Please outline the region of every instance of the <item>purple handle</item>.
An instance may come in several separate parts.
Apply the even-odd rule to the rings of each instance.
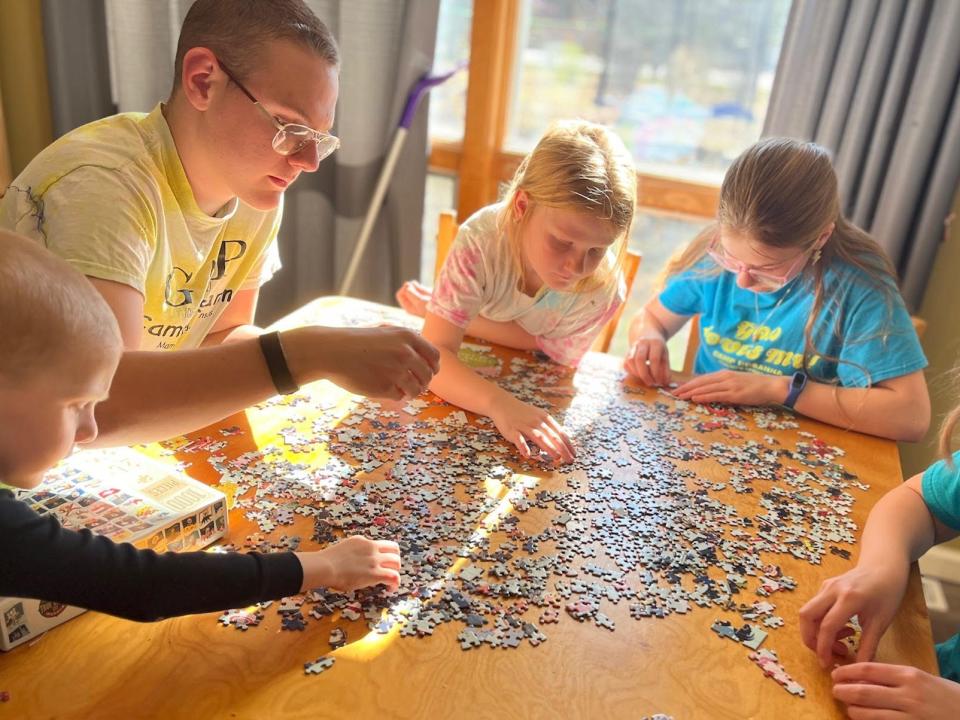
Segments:
[[[461,63],[452,70],[442,75],[430,75],[429,72],[425,74],[419,79],[410,92],[398,127],[400,127],[408,130],[412,124],[420,99],[433,87],[443,83],[466,66],[466,63]]]

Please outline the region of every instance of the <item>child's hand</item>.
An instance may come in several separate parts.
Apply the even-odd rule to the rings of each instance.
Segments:
[[[804,605],[799,611],[801,634],[804,644],[817,653],[821,666],[825,668],[832,666],[834,655],[846,657],[846,646],[837,639],[852,616],[857,615],[863,632],[856,660],[863,662],[873,660],[880,639],[892,620],[900,604],[907,585],[909,566],[892,563],[883,567],[866,569],[858,566],[842,575],[829,579],[823,583],[817,595]]]
[[[361,536],[351,536],[320,551],[296,553],[303,568],[303,590],[326,587],[343,592],[347,592],[381,583],[386,585],[391,592],[399,588],[401,563],[398,544],[391,541],[374,541]]]
[[[933,720],[946,720],[957,717],[957,709],[960,705],[960,684],[946,679],[934,676],[913,667],[866,662],[837,667],[832,673],[834,698],[846,704],[849,718],[893,718]]]
[[[413,331],[397,327],[386,326],[374,328],[317,328],[322,333],[323,343],[319,349],[325,362],[324,377],[350,392],[371,397],[392,399],[413,398],[426,390],[439,368],[439,351],[430,343]]]
[[[668,385],[671,379],[669,355],[664,338],[656,333],[640,338],[630,347],[625,358],[624,367],[628,373],[639,378],[645,385],[655,387]]]
[[[523,402],[510,395],[506,395],[496,401],[493,410],[490,415],[503,437],[516,445],[522,456],[529,458],[532,454],[528,442],[533,441],[553,459],[569,463],[574,459],[575,453],[572,442],[560,424],[545,411],[541,409]]]
[[[782,403],[786,400],[789,392],[789,376],[773,376],[756,373],[727,370],[722,370],[697,376],[680,385],[672,392],[676,397],[699,403],[708,403],[712,402],[743,405],[759,406]]]
[[[407,313],[421,318],[425,317],[427,304],[429,303],[433,291],[415,280],[411,280],[404,283],[396,293],[395,296],[399,304]]]

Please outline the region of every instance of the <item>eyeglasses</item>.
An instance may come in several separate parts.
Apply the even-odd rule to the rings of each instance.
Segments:
[[[736,274],[745,273],[753,280],[772,289],[778,289],[784,286],[797,275],[804,266],[810,255],[810,251],[804,252],[797,256],[785,273],[777,274],[758,269],[739,260],[728,254],[718,239],[714,239],[706,251],[714,261],[721,267]]]
[[[318,162],[330,156],[340,145],[340,141],[336,136],[315,130],[305,125],[293,123],[282,123],[273,116],[256,98],[231,72],[218,58],[219,66],[233,83],[259,108],[276,128],[277,132],[272,141],[272,147],[278,153],[284,156],[292,155],[299,152],[310,142],[314,142],[317,146],[318,156]]]

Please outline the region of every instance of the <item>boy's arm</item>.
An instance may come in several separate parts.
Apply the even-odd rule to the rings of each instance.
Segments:
[[[126,349],[114,378],[109,399],[97,406],[96,415],[100,431],[96,446],[125,445],[158,440],[196,430],[277,394],[256,338],[243,338],[213,347],[169,352],[138,352],[143,320],[143,298],[136,290],[118,283],[99,281],[94,283],[111,306],[119,322]],[[396,399],[421,393],[438,367],[437,351],[411,331],[392,327],[361,329],[308,326],[283,332],[282,343],[293,377],[301,385],[325,378],[357,394]]]
[[[115,542],[86,530],[78,532],[63,529],[53,517],[38,515],[8,492],[0,493],[0,595],[57,601],[138,621],[152,621],[174,616],[246,607],[260,601],[276,599],[323,586],[346,592],[381,583],[396,591],[400,581],[400,557],[397,543],[352,536],[316,552],[248,553],[169,552],[162,554]]]
[[[255,325],[255,317],[259,294],[259,288],[253,288],[237,292],[203,341],[201,346],[209,346],[244,339],[255,338],[263,331]]]
[[[142,334],[144,301],[139,292],[124,284],[87,276],[90,282],[107,301],[114,312],[120,326],[125,348],[135,350],[139,348]],[[260,289],[249,289],[237,292],[201,344],[204,346],[217,345],[224,342],[254,337],[260,334],[260,330],[253,325]]]
[[[86,276],[88,280],[101,295],[110,307],[118,323],[125,350],[138,350],[140,346],[144,323],[144,313],[145,305],[142,293],[123,283]]]
[[[200,552],[159,554],[149,550],[139,550],[128,544],[117,544],[88,530],[77,532],[62,528],[53,517],[38,515],[8,492],[0,494],[0,595],[57,601],[138,621],[152,621],[171,616],[244,607],[260,600],[273,599],[299,593],[303,579],[301,564],[294,553],[258,554],[215,554]]]

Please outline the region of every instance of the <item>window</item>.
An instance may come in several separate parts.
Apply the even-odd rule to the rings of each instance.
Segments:
[[[667,213],[651,211],[640,207],[635,217],[629,247],[642,253],[642,259],[630,294],[627,299],[617,333],[611,341],[609,353],[624,356],[628,349],[628,320],[640,310],[655,292],[662,271],[673,254],[701,231],[710,221],[706,218],[687,218]],[[689,323],[667,343],[673,370],[682,369],[689,328]]]
[[[442,73],[454,68],[460,63],[469,60],[472,13],[472,2],[468,0],[442,0],[440,10],[433,67],[435,73]],[[431,91],[429,98],[429,128],[431,140],[460,141],[463,137],[466,114],[466,98],[468,78],[468,70],[459,73]]]
[[[575,115],[616,128],[640,166],[674,174],[679,167],[705,177],[722,173],[732,160],[760,136],[789,6],[788,0],[625,0],[534,0],[523,3],[516,76],[507,143],[509,149],[525,152],[531,149],[544,128],[556,117]]]
[[[447,208],[453,192],[461,220],[483,205],[495,201],[497,184],[508,181],[520,160],[554,118],[580,117],[606,124],[618,132],[636,159],[638,170],[638,214],[630,244],[643,253],[643,260],[623,317],[628,318],[654,293],[655,281],[668,258],[713,218],[722,174],[736,155],[760,137],[791,0],[482,0],[482,14],[475,14],[470,0],[441,0],[435,68],[439,71],[471,56],[471,74],[462,73],[432,93],[430,115],[431,171],[454,179],[428,179],[424,248],[423,281],[430,282],[437,209]],[[622,354],[626,349],[626,323],[623,319],[610,351]],[[673,365],[682,365],[683,338],[670,344]]]
[[[434,272],[436,256],[436,239],[440,213],[455,208],[456,204],[456,180],[448,174],[429,172],[427,176],[422,231],[423,242],[421,254],[420,271],[420,281],[430,286],[434,281]]]

